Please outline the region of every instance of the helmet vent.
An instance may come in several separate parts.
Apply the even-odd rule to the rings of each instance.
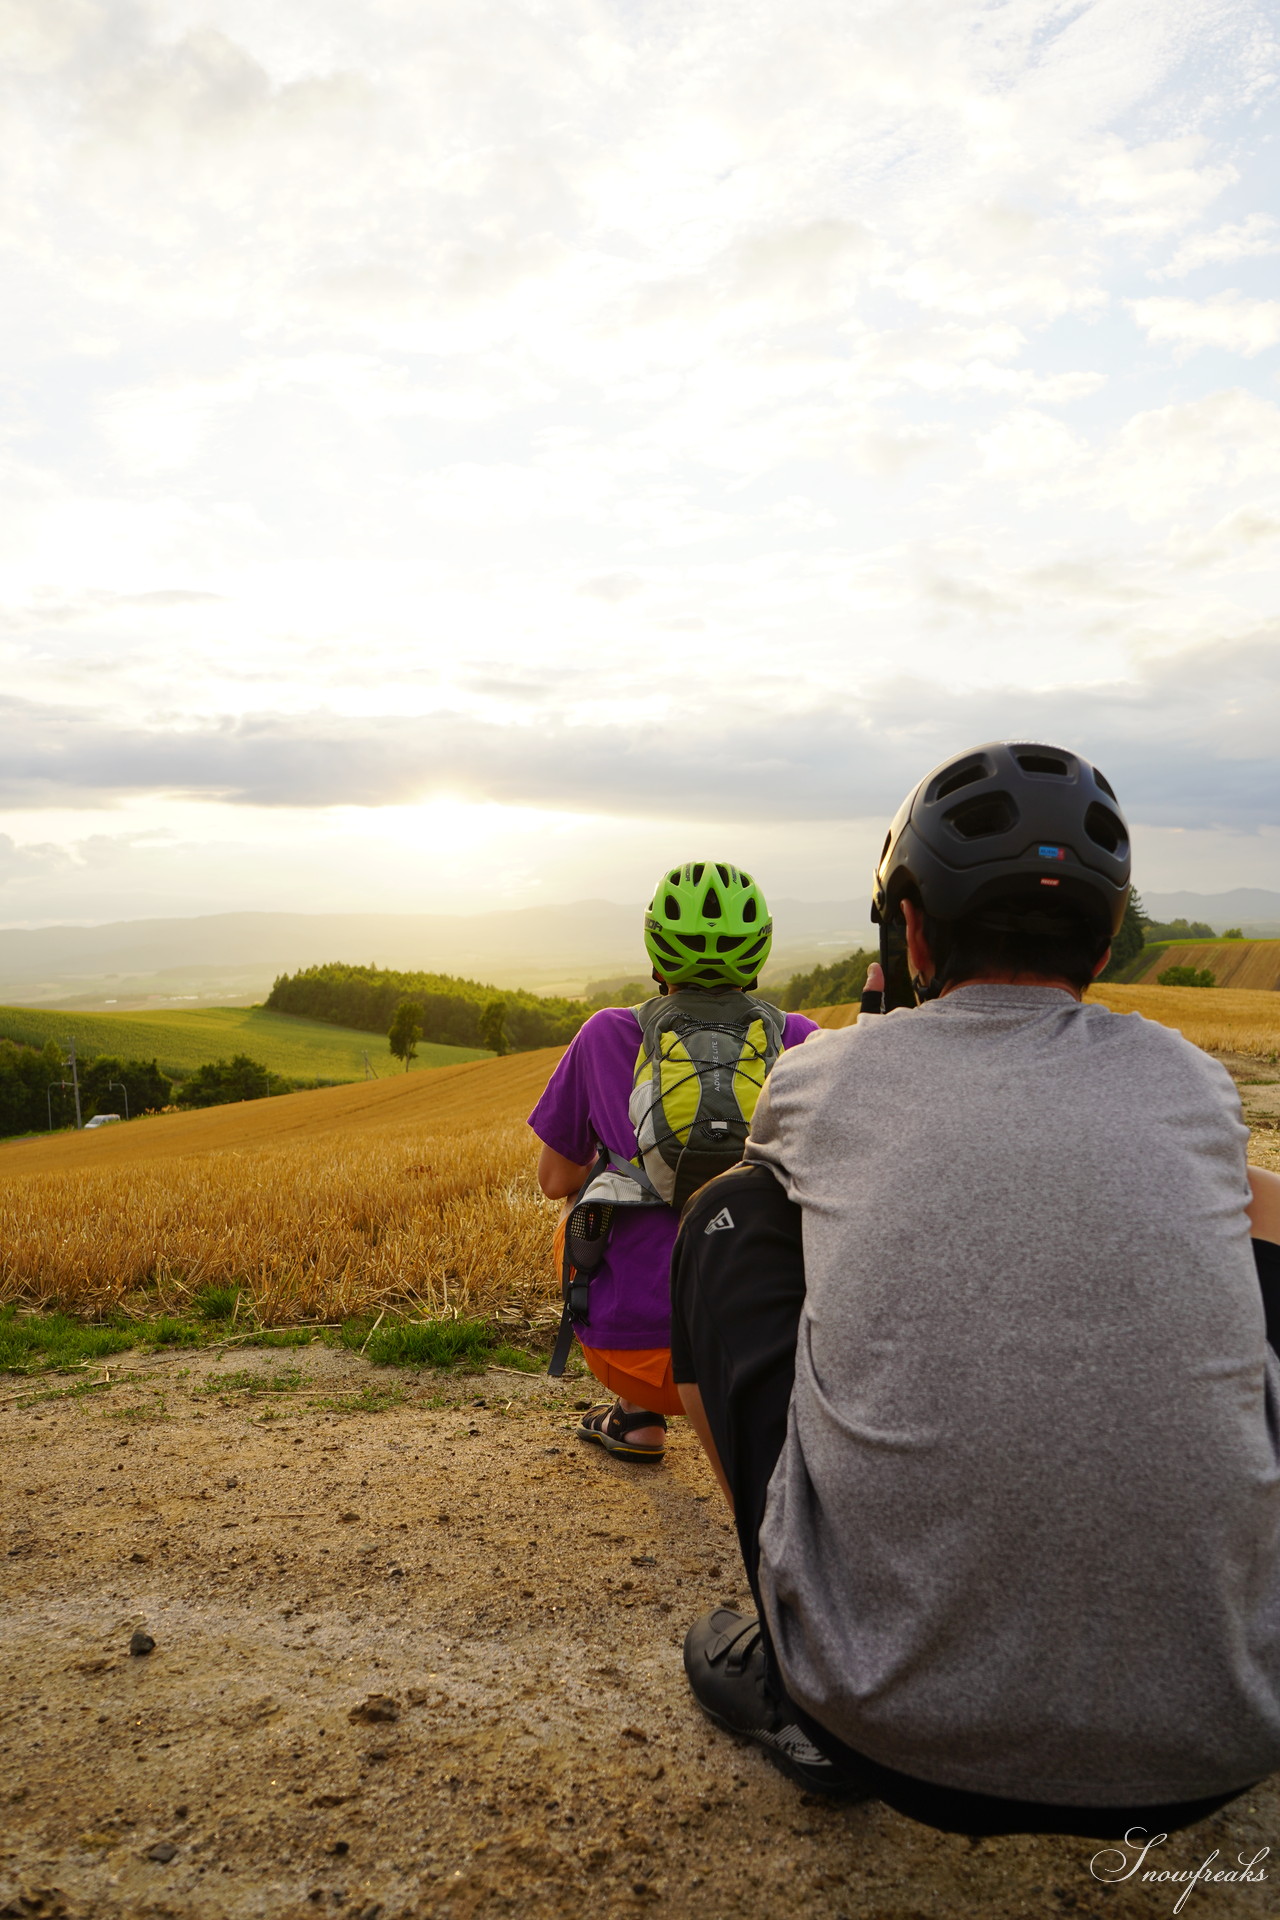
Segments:
[[[681,937],[681,944],[687,950],[698,953],[705,953],[707,944],[706,937],[700,934],[685,933]]]
[[[1008,793],[998,792],[974,797],[955,806],[944,816],[947,823],[962,839],[972,841],[999,836],[1009,831],[1017,824],[1018,812]]]
[[[757,918],[757,907],[755,899],[748,899],[743,906],[741,917],[744,924],[754,923]]]
[[[705,869],[705,864],[700,862],[694,864],[690,870],[689,877],[695,886],[701,882]]]
[[[716,870],[720,878],[722,885],[727,889],[730,885],[730,872],[724,863],[716,863]]]
[[[1095,779],[1098,785],[1113,801],[1118,800],[1114,790],[1104,775],[1095,766],[1093,770]]]
[[[1045,775],[1068,778],[1070,770],[1064,759],[1054,755],[1029,751],[1016,753],[1015,758],[1023,771],[1035,775]]]
[[[677,921],[681,918],[680,900],[669,894],[664,897],[663,908],[667,919],[671,921]]]
[[[934,800],[941,800],[982,778],[986,777],[988,769],[983,762],[972,762],[955,770],[947,776],[937,790]],[[889,842],[887,836],[884,851],[887,851]]]
[[[713,887],[709,887],[703,899],[702,910],[704,917],[708,919],[716,919],[722,917],[722,909],[719,896]]]
[[[721,935],[716,937],[715,944],[716,952],[722,954],[733,952],[742,945],[747,936],[744,935]]]
[[[1109,854],[1116,855],[1127,847],[1127,832],[1122,822],[1114,812],[1100,803],[1093,802],[1087,810],[1084,823],[1086,832],[1091,840]]]

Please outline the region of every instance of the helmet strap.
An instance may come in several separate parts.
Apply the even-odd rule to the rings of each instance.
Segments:
[[[899,1008],[911,1008],[918,1004],[919,993],[910,971],[907,954],[905,921],[899,899],[887,907],[879,922],[880,946],[880,961],[884,976],[883,1009],[886,1013]]]

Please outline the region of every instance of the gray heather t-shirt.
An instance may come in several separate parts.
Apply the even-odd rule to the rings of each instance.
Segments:
[[[926,1006],[813,1037],[778,1063],[758,1107],[746,1157],[770,1165],[802,1209],[807,1286],[787,1440],[772,1480],[761,1538],[763,1601],[787,1683],[798,1703],[853,1748],[925,1781],[992,1794],[1086,1806],[1183,1801],[1250,1783],[1280,1765],[1280,1373],[1268,1348],[1246,1217],[1246,1131],[1227,1071],[1171,1031],[1046,988],[970,986]]]

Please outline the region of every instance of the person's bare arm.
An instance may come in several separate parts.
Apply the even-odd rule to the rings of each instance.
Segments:
[[[1252,1192],[1252,1198],[1248,1208],[1251,1234],[1254,1238],[1280,1243],[1280,1174],[1255,1167],[1248,1167],[1248,1176]]]
[[[544,1195],[552,1199],[564,1199],[578,1192],[591,1169],[592,1161],[581,1165],[571,1161],[544,1143],[541,1148],[537,1171],[538,1183]]]
[[[714,1442],[699,1387],[695,1384],[677,1382],[676,1386],[684,1411],[694,1428],[728,1504],[731,1514],[735,1511],[731,1490]]]

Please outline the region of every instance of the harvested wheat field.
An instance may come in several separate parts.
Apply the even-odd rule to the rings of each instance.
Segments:
[[[536,1146],[524,1120],[559,1053],[551,1050],[188,1114],[159,1116],[94,1133],[66,1134],[0,1148],[0,1300],[17,1299],[92,1314],[112,1309],[180,1311],[205,1287],[233,1284],[262,1325],[334,1321],[350,1314],[396,1307],[427,1313],[512,1311],[536,1319],[550,1313],[550,1241],[556,1215],[531,1178]]]
[[[1181,1031],[1193,1043],[1213,1053],[1249,1055],[1271,1064],[1280,1056],[1280,995],[1262,990],[1218,988],[1212,989],[1109,984],[1091,987],[1088,995],[1119,1013],[1138,1013],[1149,1019]]]
[[[746,1602],[733,1532],[692,1434],[674,1421],[668,1459],[656,1470],[616,1462],[574,1438],[587,1386],[494,1368],[466,1375],[373,1366],[354,1353],[315,1344],[286,1353],[245,1346],[110,1360],[83,1374],[0,1379],[0,1484],[6,1685],[0,1711],[0,1920],[427,1920],[665,1914],[699,1920],[802,1914],[815,1920],[1002,1920],[1063,1913],[1149,1920],[1171,1913],[1176,1887],[1095,1878],[1096,1842],[1024,1836],[973,1843],[916,1826],[879,1805],[830,1806],[796,1790],[761,1757],[708,1727],[690,1702],[679,1659],[685,1625],[712,1604]],[[154,1312],[230,1275],[265,1323],[324,1320],[377,1306],[550,1317],[550,1207],[535,1193],[532,1140],[522,1122],[556,1055],[548,1052],[0,1149],[0,1250],[5,1298]],[[1251,1859],[1280,1840],[1280,1794],[1270,1781],[1158,1854],[1172,1872]],[[1190,1899],[1214,1919],[1275,1911],[1272,1884],[1201,1886]]]
[[[1159,973],[1172,966],[1188,966],[1212,971],[1219,988],[1275,991],[1280,988],[1280,940],[1233,940],[1205,942],[1177,942],[1161,948],[1138,977],[1135,984],[1155,983]]]
[[[1214,1053],[1250,1054],[1272,1063],[1280,1056],[1280,995],[1259,989],[1213,989],[1107,984],[1090,987],[1088,997],[1120,1013],[1135,1013],[1183,1032],[1188,1039]],[[855,1023],[859,1014],[856,1003],[813,1009],[808,1015],[825,1028],[841,1028]],[[1280,941],[1274,945],[1280,955]]]

